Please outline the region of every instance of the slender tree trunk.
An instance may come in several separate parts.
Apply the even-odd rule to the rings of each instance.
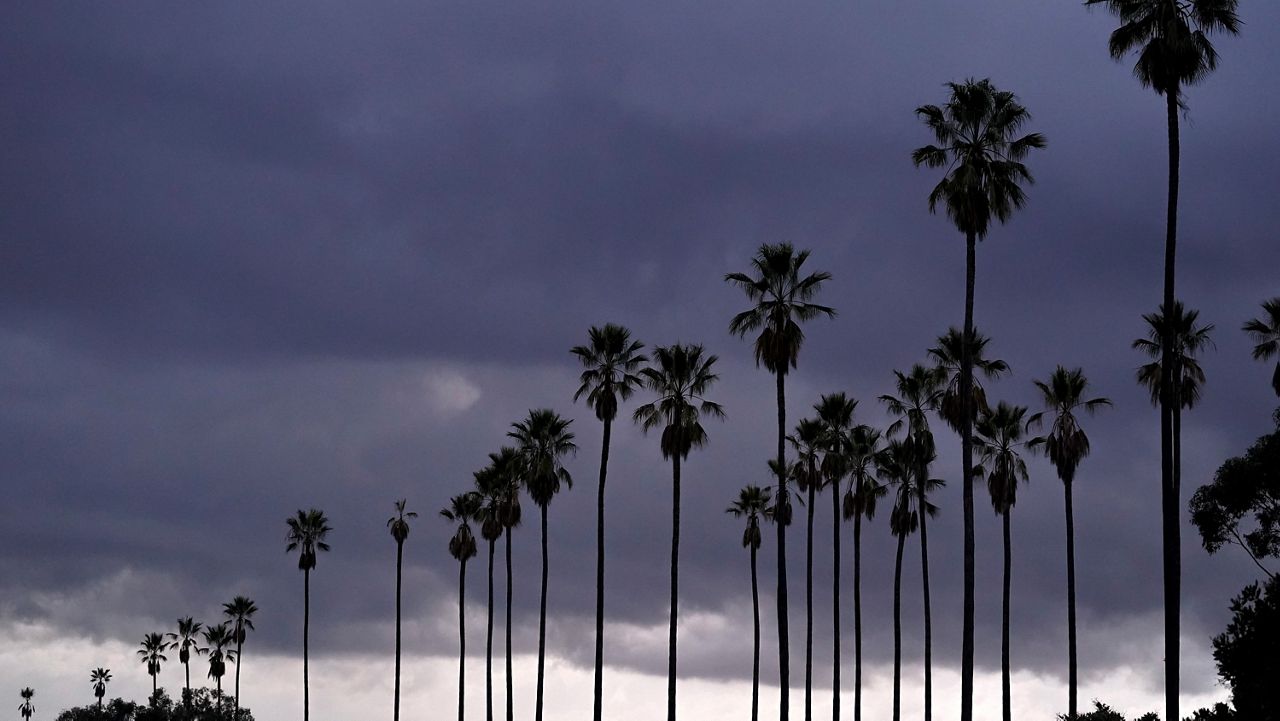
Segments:
[[[672,542],[670,568],[670,601],[668,683],[668,698],[667,721],[676,721],[677,638],[678,600],[678,568],[680,529],[680,504],[681,490],[680,455],[678,451],[672,456],[673,488]]]
[[[861,618],[860,581],[860,545],[862,515],[860,510],[854,518],[854,619],[855,641],[855,672],[854,721],[861,721],[862,671],[862,633]]]
[[[236,665],[234,710],[233,721],[239,721],[239,713],[240,672],[242,661],[242,648],[243,642],[242,638],[243,626],[237,634]]]
[[[304,657],[304,721],[309,721],[309,581],[310,569],[304,569],[304,624],[303,635]]]
[[[401,607],[402,573],[403,543],[397,540],[396,575],[396,605],[395,656],[394,703],[393,719],[399,721],[400,701],[401,657]],[[237,683],[237,706],[238,704],[238,681]]]
[[[757,549],[753,543],[750,550],[753,611],[753,676],[751,721],[758,721],[759,697],[760,640],[760,617],[757,572]]]
[[[495,549],[495,540],[491,539],[487,542],[489,546],[488,563],[487,610],[486,661],[486,721],[493,721],[493,694],[492,671],[493,632],[493,612],[494,602],[493,589],[494,585],[493,580]]]
[[[1175,379],[1173,375],[1174,340],[1166,322],[1166,331],[1162,343],[1162,460],[1163,550],[1165,615],[1166,719],[1180,719],[1178,697],[1179,692],[1180,568],[1180,535],[1178,500],[1174,477],[1173,418],[1176,411]],[[1176,86],[1166,91],[1169,151],[1169,174],[1164,279],[1164,313],[1166,320],[1171,320],[1175,301],[1177,216],[1179,184],[1179,126],[1177,114],[1180,88]]]
[[[786,567],[786,518],[781,518],[777,524],[778,559],[777,564],[777,612],[779,641],[780,721],[789,721],[789,650],[788,597]],[[778,483],[777,504],[780,509],[788,508],[788,493],[786,481],[785,452],[786,419],[785,406],[785,366],[776,371],[777,414],[778,427],[777,450],[777,465]]]
[[[190,706],[190,676],[189,661],[184,662],[185,676],[185,685],[184,706]]]
[[[155,696],[156,692],[158,689],[158,679],[156,674],[152,674],[153,682],[153,692],[152,696]]]
[[[972,360],[971,349],[973,334],[974,297],[976,266],[976,233],[969,232],[966,239],[966,282],[964,340],[962,346],[960,383],[962,460],[964,580],[963,599],[961,702],[960,721],[973,721],[974,628],[975,606],[975,554],[972,455]]]
[[[833,512],[833,676],[832,717],[833,721],[840,721],[841,664],[840,584],[841,578],[841,526],[840,479],[836,479],[832,484]]]
[[[924,721],[931,721],[932,696],[931,629],[931,604],[928,548],[926,500],[924,490],[928,475],[927,470],[921,469],[918,489],[921,545],[924,627]]]
[[[593,719],[597,721],[602,721],[602,693],[604,626],[604,584],[605,562],[605,490],[611,434],[611,419],[606,419],[603,423],[602,449],[599,476],[597,509],[596,615],[595,662]]]
[[[1002,514],[1003,540],[1003,595],[1002,618],[1002,697],[1003,721],[1011,721],[1010,651],[1010,595],[1011,573],[1011,554],[1010,509],[1006,509]]]
[[[460,564],[459,587],[459,677],[458,686],[458,721],[464,721],[465,709],[465,665],[466,653],[465,630],[465,595],[466,561],[462,560]]]
[[[1075,563],[1073,505],[1072,491],[1073,487],[1072,480],[1064,478],[1064,489],[1067,544],[1068,623],[1069,667],[1069,704],[1068,721],[1075,721],[1077,714],[1077,668],[1076,621]]]
[[[903,554],[905,543],[905,534],[899,534],[896,553],[894,587],[894,668],[892,721],[900,721],[901,717],[901,575]]]
[[[813,527],[815,492],[815,484],[810,482],[808,491],[806,542],[806,632],[805,687],[805,721],[812,721],[812,658],[813,636]]]
[[[506,627],[505,638],[506,664],[505,668],[506,700],[506,721],[513,721],[513,672],[512,649],[512,542],[511,537],[513,529],[509,527],[506,531]]]
[[[543,721],[543,702],[546,626],[546,617],[548,578],[548,507],[544,504],[540,509],[542,569],[541,578],[538,653],[536,682],[535,711],[535,721]]]

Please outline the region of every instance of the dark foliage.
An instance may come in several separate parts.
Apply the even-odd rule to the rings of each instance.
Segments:
[[[100,709],[95,705],[67,709],[57,716],[56,721],[255,721],[250,709],[241,707],[236,715],[229,699],[224,694],[220,704],[216,692],[203,688],[192,690],[190,708],[185,708],[181,701],[174,702],[162,688],[152,695],[147,706],[118,698],[107,703]]]

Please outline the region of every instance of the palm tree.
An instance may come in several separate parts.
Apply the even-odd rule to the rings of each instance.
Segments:
[[[496,541],[502,536],[503,530],[502,514],[503,488],[500,482],[498,464],[499,454],[490,453],[490,464],[473,474],[477,492],[481,501],[477,517],[481,523],[481,534],[488,547],[487,624],[486,647],[486,721],[493,721],[492,651],[494,602],[493,595],[493,576]]]
[[[567,430],[572,420],[564,419],[550,409],[531,410],[524,421],[514,423],[508,436],[516,441],[522,476],[531,498],[540,511],[542,565],[539,628],[539,638],[535,711],[535,721],[542,721],[548,578],[548,507],[554,496],[560,492],[562,484],[566,487],[572,487],[572,478],[562,464],[564,456],[576,453],[577,447],[573,442],[575,435]]]
[[[846,467],[851,480],[843,501],[843,518],[854,520],[854,616],[855,638],[855,672],[854,721],[861,721],[862,636],[861,629],[861,529],[863,517],[869,520],[874,518],[877,502],[887,494],[888,489],[877,481],[875,474],[876,463],[882,452],[880,444],[881,432],[867,425],[859,425],[852,429],[847,454]]]
[[[812,717],[812,692],[813,592],[813,521],[816,490],[822,485],[824,480],[822,455],[827,441],[824,424],[819,419],[804,419],[798,423],[793,434],[788,436],[787,440],[796,452],[797,459],[792,468],[791,473],[796,482],[799,492],[806,494],[807,523],[806,530],[806,625],[805,648],[805,720],[810,721]]]
[[[458,720],[463,721],[465,705],[465,585],[467,561],[477,555],[477,546],[469,523],[479,517],[482,502],[482,498],[479,493],[473,491],[453,496],[448,507],[441,510],[440,515],[452,522],[456,522],[458,526],[448,545],[449,554],[459,562],[459,640]],[[398,511],[403,512],[403,501],[397,505]]]
[[[619,400],[626,401],[643,382],[638,374],[644,363],[643,344],[632,340],[628,328],[613,324],[589,329],[589,344],[574,347],[571,351],[583,364],[579,387],[574,395],[574,402],[585,396],[587,405],[592,408],[603,425],[602,445],[597,500],[596,628],[593,721],[602,721],[602,701],[604,601],[604,531],[605,485],[607,473],[612,423],[617,415]]]
[[[158,675],[161,669],[161,662],[168,660],[162,653],[167,647],[163,633],[149,633],[144,636],[137,654],[142,662],[146,664],[148,673],[153,681],[153,696],[157,690],[158,686]]]
[[[35,709],[33,702],[34,691],[29,686],[20,690],[20,697],[24,700],[18,709],[24,721],[28,721],[34,715]]]
[[[1090,453],[1090,442],[1075,414],[1081,409],[1091,415],[1099,408],[1111,405],[1111,400],[1101,397],[1085,400],[1088,382],[1081,368],[1069,370],[1059,365],[1046,381],[1034,381],[1046,410],[1028,418],[1028,427],[1041,425],[1046,414],[1053,415],[1049,433],[1031,439],[1027,445],[1032,450],[1043,448],[1063,484],[1067,542],[1068,622],[1069,638],[1069,704],[1068,719],[1075,719],[1077,714],[1077,673],[1073,486],[1074,477],[1080,463]]]
[[[964,337],[975,339],[973,313],[977,241],[986,237],[993,217],[1003,224],[1026,201],[1020,182],[1034,182],[1023,161],[1032,149],[1045,147],[1044,137],[1037,133],[1015,137],[1031,116],[1011,92],[998,90],[989,80],[968,80],[963,83],[947,83],[951,94],[944,106],[924,105],[915,111],[935,137],[936,143],[916,149],[911,156],[915,165],[949,169],[929,195],[929,206],[932,213],[942,204],[953,223],[966,239],[966,283]],[[973,357],[967,350],[974,344],[962,344],[959,392],[964,410],[961,427],[964,530],[964,587],[962,643],[961,721],[972,721],[974,649],[974,545],[971,430],[973,413],[967,410],[972,398]]]
[[[738,498],[726,509],[727,513],[740,518],[745,517],[747,522],[742,539],[742,545],[750,551],[753,610],[753,687],[751,721],[758,721],[759,698],[760,621],[757,575],[757,554],[762,542],[762,535],[760,529],[760,517],[765,515],[770,504],[771,494],[770,490],[749,484],[740,490]]]
[[[519,526],[522,520],[522,508],[520,502],[521,476],[521,457],[515,448],[504,446],[495,454],[490,454],[497,511],[505,536],[506,591],[505,646],[506,721],[514,721],[512,625],[513,572],[512,567],[512,541],[513,529]]]
[[[224,613],[232,627],[232,633],[236,646],[235,653],[236,667],[234,712],[233,719],[239,719],[239,689],[240,671],[242,663],[242,650],[248,631],[255,630],[253,623],[253,617],[259,610],[254,601],[244,596],[236,596],[232,601],[223,604]]]
[[[330,548],[326,541],[327,536],[332,530],[324,513],[320,510],[313,508],[307,511],[298,510],[296,516],[286,519],[288,530],[286,552],[299,551],[298,568],[304,572],[304,615],[303,638],[304,664],[304,721],[309,721],[309,581],[310,573],[316,566],[318,552],[328,552]]]
[[[227,649],[234,642],[234,635],[227,623],[222,623],[205,628],[203,636],[207,646],[210,666],[208,677],[214,679],[216,683],[217,702],[218,708],[222,709],[222,679],[225,674],[225,665],[227,661],[235,663],[239,660],[234,650]]]
[[[97,702],[98,709],[102,709],[103,699],[106,693],[106,687],[111,679],[111,674],[110,670],[99,667],[91,671],[91,683]]]
[[[776,469],[778,473],[778,506],[787,507],[786,471],[787,403],[786,380],[788,371],[795,367],[805,336],[799,325],[820,316],[835,317],[836,309],[810,302],[832,275],[824,271],[802,276],[802,269],[810,253],[806,250],[796,251],[790,243],[763,244],[751,260],[752,276],[745,273],[729,273],[724,280],[742,289],[754,306],[734,316],[729,323],[729,332],[743,338],[749,333],[760,332],[755,341],[756,366],[762,365],[775,377],[778,393],[778,449]],[[781,688],[778,711],[780,720],[785,721],[789,716],[791,687],[791,657],[787,605],[787,523],[778,523],[778,677]]]
[[[901,721],[901,576],[903,555],[906,537],[915,530],[918,522],[915,506],[916,497],[912,481],[915,463],[909,443],[894,439],[876,460],[878,476],[893,488],[894,504],[890,517],[890,531],[897,539],[894,582],[894,667],[892,721]]]
[[[1280,353],[1280,295],[1262,303],[1265,315],[1260,318],[1252,319],[1243,325],[1243,329],[1255,344],[1252,357],[1256,360],[1266,360]],[[1272,378],[1272,387],[1276,394],[1280,397],[1280,360],[1278,360]]]
[[[899,418],[888,428],[888,436],[894,436],[906,423],[907,429],[906,443],[911,457],[915,462],[913,487],[922,494],[926,491],[929,472],[928,465],[936,455],[934,438],[929,427],[927,413],[944,407],[946,393],[943,389],[946,378],[946,365],[931,369],[916,363],[907,374],[895,370],[897,396],[885,395],[880,397],[889,412]],[[931,720],[932,698],[932,667],[931,602],[929,578],[927,516],[921,514],[916,522],[921,535],[921,560],[924,615],[924,719]],[[923,496],[916,501],[923,506]]]
[[[395,652],[394,708],[393,715],[394,720],[399,721],[400,697],[401,657],[401,602],[403,547],[411,528],[408,521],[417,517],[416,512],[405,512],[407,499],[402,499],[395,502],[395,515],[387,519],[387,526],[396,544],[396,629]],[[238,707],[238,679],[237,681],[237,709]]]
[[[190,706],[190,669],[189,664],[192,652],[198,655],[205,653],[205,649],[201,648],[198,643],[202,624],[189,617],[177,619],[178,629],[176,633],[171,632],[166,635],[170,641],[169,649],[179,651],[179,661],[184,665],[185,679],[185,685],[183,695],[184,706]]]
[[[1026,464],[1019,454],[1019,448],[1024,446],[1024,418],[1028,409],[1021,406],[1012,406],[1001,400],[994,410],[988,409],[976,423],[974,443],[978,452],[980,469],[986,477],[993,508],[1002,519],[1003,541],[1002,682],[1003,721],[1011,721],[1010,652],[1010,614],[1011,544],[1010,516],[1017,499],[1017,483],[1029,481]]]
[[[704,446],[709,439],[700,421],[703,416],[723,418],[724,412],[720,405],[706,399],[706,394],[718,377],[712,369],[718,357],[705,354],[701,345],[677,345],[655,347],[652,356],[652,365],[640,371],[647,387],[658,396],[655,400],[636,409],[632,420],[641,424],[645,433],[655,428],[662,427],[660,446],[663,457],[671,459],[673,496],[671,566],[667,721],[676,721],[677,636],[681,461],[687,458],[692,449]]]
[[[1168,190],[1162,308],[1172,308],[1176,299],[1176,259],[1180,150],[1179,108],[1185,108],[1182,87],[1196,84],[1216,68],[1218,55],[1208,36],[1221,32],[1238,34],[1237,0],[1085,0],[1088,6],[1103,4],[1120,19],[1120,26],[1110,35],[1109,52],[1116,61],[1135,51],[1138,58],[1133,70],[1140,83],[1165,97],[1168,133]],[[1166,718],[1178,718],[1179,665],[1180,559],[1177,497],[1174,476],[1174,418],[1177,407],[1173,375],[1160,379],[1162,452],[1162,493],[1165,595]],[[1173,357],[1163,357],[1164,368],[1172,369]],[[1172,342],[1165,342],[1166,349],[1171,349]]]
[[[959,389],[964,350],[962,331],[953,327],[937,339],[938,345],[928,351],[942,377],[945,389],[938,402],[938,415],[954,430],[959,432],[961,424],[961,407]],[[969,355],[974,370],[980,372],[986,379],[993,380],[1009,372],[1009,365],[1001,359],[986,359],[985,352],[990,340],[975,327],[973,333],[974,342]],[[972,382],[970,412],[972,421],[989,409],[982,383],[975,377]]]
[[[858,401],[841,392],[822,396],[814,409],[823,428],[823,463],[822,468],[823,482],[831,492],[833,516],[833,535],[832,539],[833,557],[833,634],[832,719],[836,721],[840,718],[841,668],[841,627],[840,606],[841,564],[842,482],[847,474],[854,414]]]

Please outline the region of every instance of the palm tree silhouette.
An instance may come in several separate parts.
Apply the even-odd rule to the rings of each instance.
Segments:
[[[1262,303],[1264,316],[1249,321],[1244,324],[1243,329],[1255,344],[1252,354],[1255,360],[1267,360],[1280,353],[1280,295]],[[1280,360],[1278,360],[1272,376],[1272,387],[1276,394],[1280,397]]]
[[[612,423],[617,416],[619,400],[626,401],[643,382],[638,374],[644,363],[643,344],[632,340],[628,329],[613,323],[590,328],[588,344],[570,349],[583,365],[579,387],[574,395],[574,402],[585,396],[587,405],[592,408],[603,425],[602,445],[597,502],[596,616],[593,720],[602,721],[602,702],[604,602],[604,557],[605,485],[607,474]]]
[[[458,526],[448,545],[449,554],[459,562],[459,644],[458,717],[459,721],[463,721],[465,708],[465,592],[466,562],[477,555],[477,546],[469,522],[478,518],[481,508],[482,498],[478,492],[473,491],[453,496],[448,507],[441,510],[440,515],[452,522],[456,522]],[[403,511],[403,502],[397,504],[397,511]]]
[[[668,683],[668,700],[667,721],[676,721],[677,639],[681,461],[687,458],[692,449],[704,446],[708,437],[700,421],[703,416],[724,417],[722,406],[706,399],[706,393],[718,378],[712,369],[718,358],[714,355],[705,355],[702,346],[677,344],[653,349],[651,365],[641,371],[647,387],[657,395],[657,399],[636,409],[632,419],[641,424],[645,433],[655,428],[662,427],[660,446],[663,457],[672,460],[673,504],[672,527]]]
[[[110,670],[99,667],[91,671],[91,676],[90,680],[97,702],[97,707],[101,710],[106,691],[106,687],[111,679],[111,674]]]
[[[399,721],[401,662],[401,604],[403,547],[411,529],[408,521],[417,517],[416,512],[405,512],[407,499],[402,499],[395,502],[395,515],[389,518],[386,524],[396,544],[396,629],[395,652],[394,704],[393,719]]]
[[[161,669],[161,662],[168,660],[162,653],[167,647],[163,633],[149,633],[144,636],[137,654],[142,662],[146,664],[148,673],[153,681],[153,696],[157,690],[158,686],[158,675]]]
[[[843,498],[843,518],[854,520],[854,618],[855,640],[855,678],[854,721],[861,721],[862,638],[861,627],[861,531],[863,517],[870,521],[874,518],[877,502],[887,494],[888,488],[877,481],[875,472],[878,460],[883,450],[880,445],[881,433],[868,425],[860,425],[853,428],[849,435],[846,465],[850,480],[849,487]]]
[[[234,663],[238,661],[235,651],[227,649],[234,642],[233,634],[227,623],[220,623],[206,628],[203,633],[203,637],[207,645],[210,666],[208,676],[216,681],[217,706],[220,711],[223,706],[222,681],[226,669],[225,665],[227,661]]]
[[[894,505],[890,515],[890,531],[897,539],[894,582],[894,661],[892,721],[901,721],[901,569],[906,537],[916,529],[918,522],[915,506],[916,496],[913,482],[915,462],[909,442],[895,439],[889,442],[888,446],[877,458],[877,474],[893,489]]]
[[[1178,110],[1185,107],[1182,87],[1198,83],[1216,68],[1218,55],[1208,36],[1221,32],[1237,34],[1240,26],[1235,0],[1084,0],[1087,6],[1102,4],[1120,19],[1120,26],[1109,37],[1109,53],[1117,62],[1133,51],[1138,55],[1133,71],[1140,83],[1165,97],[1168,133],[1168,189],[1162,308],[1173,307],[1176,297],[1177,212],[1179,191],[1180,137]],[[1175,474],[1175,416],[1179,407],[1173,375],[1159,379],[1162,450],[1162,502],[1166,617],[1165,622],[1166,718],[1178,718],[1180,586],[1180,535]],[[1174,360],[1170,355],[1163,358],[1163,367],[1171,370]],[[1164,347],[1170,349],[1173,341],[1166,341]]]
[[[500,482],[499,469],[495,466],[499,462],[500,454],[490,453],[490,464],[473,474],[476,490],[480,497],[480,505],[477,518],[481,523],[481,534],[488,547],[487,615],[486,652],[486,721],[493,721],[492,649],[493,643],[493,617],[494,613],[493,576],[496,541],[502,536],[503,530],[502,508],[504,488]]]
[[[976,425],[974,442],[979,458],[979,470],[985,475],[993,508],[1002,519],[1003,545],[1002,678],[1003,721],[1011,721],[1010,654],[1010,619],[1011,545],[1010,516],[1017,499],[1017,484],[1029,480],[1026,464],[1019,454],[1019,448],[1023,447],[1024,419],[1028,409],[1001,401],[994,410],[989,409],[980,416]]]
[[[327,536],[332,530],[324,513],[320,510],[313,508],[307,511],[298,510],[296,516],[286,519],[288,530],[286,552],[299,551],[298,568],[304,572],[304,614],[303,637],[304,665],[304,721],[309,721],[309,608],[310,590],[309,579],[311,571],[316,567],[318,552],[328,552],[330,548],[326,541]]]
[[[33,702],[34,690],[27,686],[20,691],[20,696],[23,700],[18,709],[24,721],[28,721],[34,715],[35,709]]]
[[[735,315],[729,326],[730,333],[743,337],[759,330],[754,343],[754,352],[757,365],[762,365],[775,376],[777,399],[777,448],[775,470],[779,473],[777,505],[787,509],[785,442],[786,432],[785,396],[785,377],[791,368],[795,368],[804,336],[800,324],[820,316],[834,317],[835,309],[810,302],[831,275],[825,271],[802,276],[802,268],[810,253],[806,250],[796,251],[790,243],[762,245],[751,261],[753,275],[738,272],[726,274],[725,280],[743,290],[754,307]],[[780,720],[785,721],[789,716],[789,692],[790,686],[788,596],[786,570],[785,523],[778,523],[778,576],[777,607],[779,642]]]
[[[1085,393],[1088,388],[1088,381],[1080,368],[1069,370],[1059,365],[1046,381],[1034,381],[1046,410],[1032,415],[1027,422],[1028,427],[1042,425],[1045,414],[1053,414],[1049,433],[1031,439],[1026,446],[1034,451],[1043,448],[1063,484],[1067,542],[1068,615],[1069,645],[1069,704],[1068,719],[1075,719],[1077,714],[1077,673],[1073,482],[1079,464],[1090,453],[1090,443],[1075,413],[1082,410],[1092,415],[1099,407],[1112,405],[1109,399],[1101,397],[1085,400]]]
[[[508,436],[516,441],[523,480],[531,499],[540,510],[542,565],[535,712],[535,721],[542,721],[546,632],[546,617],[548,578],[548,508],[551,501],[560,491],[562,485],[567,488],[572,486],[572,477],[562,464],[564,456],[576,453],[577,447],[573,442],[575,435],[567,430],[572,420],[564,419],[550,409],[531,410],[524,421],[514,423]]]
[[[761,516],[766,514],[770,503],[771,493],[768,489],[749,484],[740,490],[738,498],[726,509],[727,513],[740,518],[745,517],[747,524],[742,537],[742,545],[750,551],[753,610],[753,684],[751,721],[758,721],[759,697],[760,621],[757,573],[757,554],[762,542],[760,527]]]
[[[255,630],[253,623],[253,617],[259,610],[254,601],[244,596],[236,596],[232,601],[223,604],[224,613],[231,625],[233,638],[236,644],[235,655],[236,670],[235,681],[234,720],[239,718],[239,704],[240,672],[242,664],[242,650],[248,631]]]
[[[513,677],[512,620],[513,575],[512,568],[512,530],[520,525],[522,518],[522,508],[520,502],[521,476],[521,458],[516,449],[504,446],[495,454],[490,455],[497,502],[497,510],[505,536],[506,591],[505,648],[506,721],[513,721],[514,711]]]
[[[792,467],[791,474],[795,481],[799,492],[805,494],[806,516],[806,598],[805,673],[805,720],[809,721],[812,717],[813,574],[813,521],[816,490],[823,485],[822,455],[827,440],[823,423],[816,419],[803,419],[797,425],[792,435],[786,438],[798,457]]]
[[[818,420],[822,424],[823,438],[823,452],[822,471],[823,483],[831,493],[833,515],[832,519],[833,579],[833,646],[832,715],[833,721],[838,721],[840,717],[841,669],[841,625],[840,621],[841,565],[842,483],[848,472],[848,466],[853,418],[858,401],[841,392],[823,395],[814,407]]]
[[[953,327],[937,339],[938,345],[927,351],[941,375],[945,389],[938,402],[938,414],[955,432],[960,432],[961,422],[961,406],[959,390],[964,349],[962,332]],[[1002,360],[985,358],[985,352],[990,340],[975,327],[973,333],[974,342],[969,354],[973,369],[989,380],[994,380],[1010,372],[1008,364]],[[985,388],[975,376],[972,383],[972,401],[970,405],[971,421],[977,420],[978,415],[990,409],[986,401]]]
[[[176,633],[171,632],[166,635],[169,640],[169,649],[179,651],[179,661],[184,665],[185,683],[183,695],[184,706],[190,706],[190,671],[189,664],[192,652],[198,655],[205,653],[205,649],[201,648],[198,643],[202,624],[189,617],[177,619],[178,629]]]
[[[966,240],[966,283],[964,336],[975,340],[973,314],[977,241],[986,237],[993,217],[1003,224],[1026,201],[1020,182],[1034,182],[1023,161],[1032,149],[1045,147],[1045,140],[1038,132],[1016,137],[1031,116],[1011,92],[998,90],[989,80],[968,80],[963,83],[947,83],[950,95],[944,106],[924,105],[915,110],[937,142],[912,151],[914,165],[948,169],[946,174],[929,195],[930,212],[935,212],[940,204]],[[972,454],[972,411],[967,410],[972,398],[973,372],[972,344],[962,344],[959,390],[963,410],[961,426],[964,534],[964,572],[961,699],[961,721],[972,721],[974,650],[974,548]]]

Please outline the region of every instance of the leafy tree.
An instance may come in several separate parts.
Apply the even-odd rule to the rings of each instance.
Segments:
[[[751,721],[757,721],[759,705],[760,626],[760,620],[757,569],[757,554],[762,542],[760,527],[761,517],[766,515],[770,502],[771,493],[769,489],[753,485],[749,485],[740,490],[738,498],[726,509],[727,513],[739,518],[746,517],[746,526],[742,539],[742,546],[749,549],[751,574],[753,610],[753,676]]]
[[[104,705],[101,699],[93,706],[77,707],[65,710],[58,715],[56,721],[133,721],[138,708],[137,704],[117,698]]]
[[[762,245],[751,261],[751,273],[728,273],[725,280],[743,291],[754,306],[734,316],[730,323],[729,332],[740,337],[759,331],[754,343],[754,353],[757,365],[762,365],[775,376],[777,403],[777,450],[774,468],[778,474],[778,496],[776,502],[780,508],[788,509],[785,448],[786,427],[785,404],[785,378],[789,370],[796,367],[804,336],[800,324],[821,316],[834,317],[835,309],[811,302],[831,274],[822,271],[804,276],[803,267],[810,254],[808,250],[796,251],[790,243]],[[785,533],[789,521],[777,524],[778,543],[777,616],[779,639],[780,719],[786,721],[789,716],[789,696],[790,682],[788,598]]]
[[[439,512],[442,517],[459,525],[447,545],[450,555],[459,562],[459,644],[458,719],[462,721],[465,714],[465,660],[466,654],[465,631],[465,592],[466,562],[477,555],[477,545],[469,523],[478,517],[481,509],[482,498],[479,493],[473,491],[453,496],[448,506]]]
[[[396,661],[395,704],[392,718],[396,721],[400,721],[400,593],[404,564],[404,542],[409,536],[409,522],[418,517],[417,513],[404,510],[408,499],[402,498],[396,502],[396,515],[387,519],[387,527],[396,543]],[[237,680],[236,702],[239,706],[239,684]],[[240,667],[236,666],[236,676],[240,676]]]
[[[158,676],[160,672],[162,662],[167,660],[163,653],[167,646],[162,633],[150,633],[144,636],[137,654],[142,662],[147,665],[147,670],[153,681],[153,694],[158,688]]]
[[[236,596],[232,601],[223,604],[224,614],[231,625],[233,637],[236,645],[235,654],[236,671],[235,682],[235,697],[233,709],[233,714],[238,712],[240,706],[239,689],[240,671],[242,664],[242,650],[248,631],[254,630],[253,617],[259,610],[254,601],[244,596]]]
[[[1262,303],[1264,315],[1259,318],[1252,319],[1244,324],[1243,329],[1255,344],[1252,352],[1254,360],[1267,360],[1274,356],[1280,355],[1280,295]],[[1276,394],[1280,397],[1280,360],[1278,360],[1272,375],[1272,387]]]
[[[1019,183],[1034,181],[1023,161],[1031,150],[1044,147],[1044,137],[1037,133],[1018,135],[1031,116],[1011,92],[998,90],[989,80],[968,80],[962,83],[948,83],[949,97],[944,105],[923,105],[915,111],[933,135],[936,143],[917,148],[911,156],[915,165],[947,169],[946,174],[928,196],[931,213],[941,205],[966,240],[966,285],[963,337],[976,340],[973,313],[977,241],[986,237],[993,217],[1002,223],[1025,204],[1025,195]],[[972,721],[974,650],[974,551],[972,449],[971,444],[973,375],[973,343],[962,343],[958,392],[961,399],[961,424],[964,536],[964,586],[962,644],[961,721]]]
[[[102,710],[103,704],[103,699],[106,693],[106,689],[107,685],[111,679],[111,673],[109,669],[98,667],[92,671],[90,680],[93,691],[96,698],[98,708]]]
[[[1276,415],[1277,430],[1258,439],[1242,456],[1229,459],[1220,466],[1212,482],[1198,489],[1190,500],[1191,520],[1199,531],[1204,546],[1211,555],[1227,544],[1238,545],[1268,577],[1276,575],[1262,563],[1262,559],[1280,557],[1280,410]],[[1252,517],[1252,530],[1242,530],[1240,525]]]
[[[843,518],[854,520],[854,617],[855,639],[855,676],[854,721],[861,721],[862,638],[861,609],[861,532],[863,519],[873,520],[878,501],[888,493],[887,487],[878,482],[875,471],[878,460],[882,452],[880,431],[866,425],[858,425],[851,431],[846,463],[850,479],[849,487],[843,498]]]
[[[318,553],[331,550],[326,540],[332,529],[328,524],[328,520],[322,511],[314,508],[307,511],[298,510],[296,516],[286,519],[288,531],[286,552],[299,551],[298,568],[304,572],[304,614],[303,637],[304,665],[304,721],[309,721],[309,625],[310,573],[316,566]]]
[[[672,522],[667,721],[676,721],[677,639],[681,478],[681,463],[694,448],[700,448],[707,443],[708,437],[701,421],[704,416],[723,418],[724,412],[720,405],[707,399],[706,395],[718,377],[713,369],[717,356],[705,355],[701,345],[676,345],[655,347],[650,366],[642,370],[646,385],[658,398],[633,412],[633,421],[640,423],[645,433],[655,428],[662,428],[660,447],[663,457],[671,459],[673,500]]]

